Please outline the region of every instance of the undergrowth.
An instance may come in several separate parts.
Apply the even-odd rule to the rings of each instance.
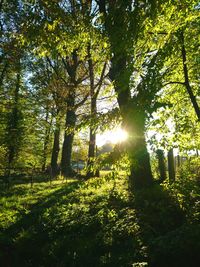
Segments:
[[[125,177],[118,177],[110,175],[100,178],[93,178],[87,181],[70,180],[65,182],[54,181],[51,185],[47,183],[35,183],[32,188],[26,184],[14,186],[7,190],[1,191],[0,210],[0,266],[41,266],[73,267],[128,266],[150,266],[154,267],[185,266],[198,266],[200,245],[199,208],[199,186],[194,182],[185,180],[179,181],[172,185],[166,183],[160,186],[156,185],[148,189],[129,194],[127,181]]]

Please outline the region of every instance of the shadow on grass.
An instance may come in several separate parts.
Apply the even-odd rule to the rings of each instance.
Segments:
[[[116,191],[111,188],[110,193],[101,193],[101,183],[98,178],[93,184],[81,183],[77,183],[65,186],[55,192],[40,200],[40,202],[33,206],[30,213],[24,216],[14,224],[7,229],[4,234],[8,239],[6,250],[4,249],[3,261],[2,266],[58,266],[74,267],[121,266],[130,266],[140,247],[140,241],[132,235],[138,231],[134,218],[135,213],[127,208],[127,203]]]
[[[200,260],[200,228],[199,224],[193,224],[187,220],[187,216],[180,207],[176,199],[169,195],[169,192],[165,190],[160,185],[155,185],[152,187],[135,193],[134,198],[134,205],[135,207],[139,225],[141,230],[141,236],[146,248],[146,261],[148,262],[148,266],[153,267],[195,267],[199,266]]]
[[[99,178],[90,182],[75,182],[65,185],[41,199],[39,203],[32,206],[30,213],[25,215],[3,233],[8,242],[4,241],[4,251],[1,266],[15,267],[19,266],[56,267],[99,267],[103,266],[116,267],[140,266],[161,267],[198,266],[197,261],[199,259],[196,242],[200,234],[194,225],[189,225],[182,210],[174,199],[158,185],[136,192],[131,199],[124,197],[122,189],[120,193],[118,184],[106,191],[107,182],[103,183]],[[147,261],[148,265],[141,264]]]
[[[30,187],[32,187],[36,184],[41,183],[47,183],[47,181],[50,185],[53,181],[56,181],[56,178],[52,178],[50,175],[44,174],[34,174],[26,175],[20,174],[22,175],[11,175],[9,178],[9,179],[4,176],[0,176],[0,191],[9,191],[13,187],[17,185],[30,185]],[[63,181],[65,180],[64,178]]]
[[[78,180],[67,184],[63,184],[63,186],[44,197],[40,197],[38,202],[36,204],[32,204],[30,208],[30,213],[26,214],[22,214],[19,220],[18,220],[3,232],[1,233],[0,238],[0,246],[1,250],[0,255],[0,266],[37,266],[39,265],[30,265],[31,263],[29,257],[40,256],[41,246],[43,246],[43,242],[48,242],[48,230],[47,232],[42,221],[42,216],[48,209],[54,205],[60,205],[64,201],[63,197],[78,189],[81,184]],[[25,188],[21,187],[12,187],[6,192],[1,192],[1,195],[5,196],[13,196],[11,195],[21,196],[24,194]],[[53,186],[49,185],[49,188],[53,188]],[[29,203],[24,203],[24,205],[29,205]]]

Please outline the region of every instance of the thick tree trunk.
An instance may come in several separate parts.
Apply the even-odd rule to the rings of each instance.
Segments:
[[[143,188],[149,186],[153,183],[153,178],[151,170],[149,152],[148,154],[145,138],[145,113],[132,107],[126,114],[126,128],[129,134],[129,138],[128,139],[127,144],[131,166],[129,181],[129,183],[131,190]]]
[[[150,159],[148,151],[147,151],[145,139],[144,132],[141,131],[140,135],[139,140],[135,140],[135,144],[132,148],[130,155],[131,163],[130,184],[131,189],[140,189],[151,185],[153,181],[153,180],[150,163]]]
[[[67,100],[68,107],[67,109],[65,126],[66,130],[65,129],[64,140],[62,149],[61,166],[61,174],[65,177],[70,177],[74,175],[74,171],[72,170],[71,163],[72,148],[74,136],[74,130],[76,122],[76,116],[74,107],[75,99],[75,92],[76,91],[72,92],[71,93]]]
[[[131,165],[130,183],[131,189],[137,189],[145,187],[151,184],[153,181],[150,164],[150,160],[145,141],[145,121],[146,117],[145,110],[145,105],[144,101],[149,100],[136,95],[131,97],[131,90],[130,86],[131,76],[133,72],[132,65],[132,61],[128,47],[123,40],[126,40],[128,35],[127,20],[125,19],[127,10],[129,4],[125,1],[120,1],[117,6],[113,1],[108,1],[100,0],[98,3],[100,12],[103,13],[105,21],[104,25],[111,45],[112,56],[109,77],[113,82],[118,101],[119,106],[123,121],[123,125],[129,135],[129,140],[127,141],[129,157],[130,157]],[[135,16],[137,13],[137,1],[135,4]],[[132,30],[136,32],[137,24],[135,24]],[[120,34],[118,33],[120,28]],[[129,41],[133,38],[132,36]]]
[[[135,148],[135,151],[132,152],[131,159],[131,168],[130,181],[130,185],[131,189],[140,189],[151,185],[153,181],[153,180],[150,163],[150,159],[149,154],[147,150],[146,145],[144,138],[141,138],[144,140],[140,140]]]
[[[54,139],[52,151],[51,160],[51,168],[53,177],[56,177],[54,176],[58,175],[59,171],[58,164],[58,158],[60,147],[60,123],[58,123],[60,122],[56,123],[56,128],[54,134]]]
[[[166,170],[165,159],[163,150],[159,149],[158,149],[156,153],[157,154],[158,162],[158,166],[160,177],[159,176],[159,181],[162,182],[165,180],[166,180]]]
[[[171,183],[175,181],[175,168],[174,159],[173,148],[169,150],[168,155],[168,168],[169,180]]]
[[[110,72],[110,77],[114,82],[115,90],[117,94],[118,98],[118,102],[123,120],[123,125],[127,131],[129,135],[128,142],[127,141],[129,155],[131,164],[129,182],[131,190],[138,189],[151,185],[153,182],[153,178],[151,170],[149,152],[148,154],[145,138],[145,123],[146,115],[144,110],[142,106],[137,105],[137,98],[132,99],[130,95],[129,80],[130,78],[126,69],[126,56],[123,58],[118,58],[118,60],[112,60],[112,64]]]
[[[70,177],[74,176],[74,171],[72,170],[71,163],[72,146],[73,142],[74,134],[69,134],[65,133],[64,138],[64,140],[62,150],[61,168],[61,174],[65,177]]]

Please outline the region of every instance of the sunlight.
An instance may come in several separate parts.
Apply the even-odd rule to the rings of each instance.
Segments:
[[[120,128],[115,128],[115,129],[107,131],[101,134],[97,134],[97,145],[98,147],[102,146],[106,143],[110,143],[115,144],[123,142],[128,138],[128,133]]]

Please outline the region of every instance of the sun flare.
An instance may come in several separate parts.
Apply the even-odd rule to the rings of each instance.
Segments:
[[[120,128],[115,128],[117,129],[110,130],[105,132],[101,134],[97,134],[97,146],[101,146],[105,144],[106,143],[110,143],[115,144],[120,143],[126,141],[128,137],[128,133],[124,130]]]

